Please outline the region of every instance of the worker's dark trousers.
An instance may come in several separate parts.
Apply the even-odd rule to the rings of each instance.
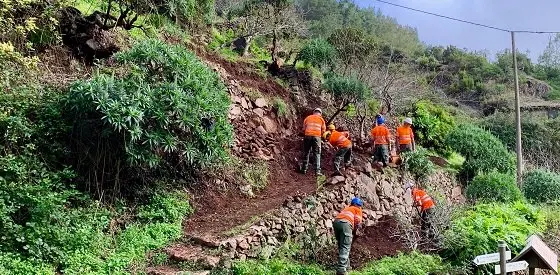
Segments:
[[[387,165],[389,161],[389,150],[388,145],[376,145],[374,148],[374,161],[377,162],[382,162],[384,166],[388,166]]]
[[[337,241],[338,245],[338,255],[339,253],[338,262],[336,268],[337,274],[345,274],[349,266],[349,259],[351,247],[353,236],[353,231],[352,226],[349,221],[343,220],[337,220],[333,223],[333,227]]]
[[[302,167],[302,171],[305,172],[307,171],[309,162],[309,158],[312,150],[313,150],[315,157],[316,172],[320,172],[321,148],[321,141],[320,137],[315,137],[307,136],[304,138],[303,149],[303,154],[302,158],[303,162]]]
[[[422,210],[421,213],[421,229],[422,233],[425,237],[432,238],[434,237],[434,233],[432,221],[433,212],[433,208],[429,208],[431,209]]]
[[[341,163],[344,159],[344,165],[349,165],[351,161],[352,153],[352,146],[345,148],[339,148],[335,155],[334,162],[334,168],[335,172],[340,173],[341,173],[340,169]]]
[[[407,152],[409,152],[413,150],[412,144],[401,144],[400,143],[399,148],[400,153]]]

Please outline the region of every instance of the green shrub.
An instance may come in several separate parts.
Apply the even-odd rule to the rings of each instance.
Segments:
[[[403,160],[403,167],[407,170],[418,179],[425,179],[435,171],[435,166],[428,156],[428,152],[425,148],[418,147],[416,151],[410,152],[405,152],[401,155]]]
[[[90,174],[102,169],[95,164],[105,163],[105,174],[118,175],[120,166],[127,164],[139,172],[159,171],[157,172],[182,173],[192,171],[200,167],[225,160],[229,157],[228,147],[232,139],[232,128],[227,117],[230,101],[225,88],[219,77],[182,46],[171,46],[157,40],[145,40],[135,45],[132,49],[117,56],[117,61],[129,71],[123,76],[99,74],[89,81],[79,81],[73,84],[68,99],[69,116],[73,118],[74,127],[81,134],[74,138],[81,147],[76,153],[102,151],[89,157],[94,163],[84,163],[80,172]],[[90,148],[105,148],[100,150]]]
[[[273,259],[268,261],[257,261],[253,260],[241,261],[234,263],[232,270],[234,275],[321,275],[326,273],[318,267],[313,265],[307,265],[299,264],[291,260],[277,259]]]
[[[515,169],[515,163],[513,155],[507,149],[501,141],[489,132],[477,126],[470,124],[461,124],[450,133],[447,137],[447,143],[452,149],[465,157],[465,162],[462,167],[461,172],[466,179],[470,179],[481,173],[487,173],[495,170],[502,173],[512,173]]]
[[[418,102],[414,106],[414,111],[411,115],[414,123],[414,129],[416,136],[416,140],[418,143],[426,148],[434,150],[441,153],[447,153],[449,146],[445,141],[447,136],[455,127],[455,120],[451,114],[443,108],[428,101],[423,100]]]
[[[527,199],[534,202],[547,203],[555,203],[560,202],[560,175],[556,173],[538,169],[527,172],[523,177],[523,191]]]
[[[282,98],[276,97],[274,99],[273,97],[272,104],[273,108],[275,109],[278,116],[279,117],[283,118],[287,118],[289,116],[290,112],[289,108],[287,104]]]
[[[386,257],[380,260],[371,263],[361,270],[352,272],[351,274],[356,275],[410,275],[441,274],[446,274],[449,269],[449,266],[443,263],[442,259],[438,256],[421,254],[414,250],[411,254],[400,254],[395,257]]]
[[[514,254],[519,252],[525,244],[526,239],[529,235],[540,232],[544,230],[545,224],[544,216],[541,212],[527,204],[521,202],[517,202],[512,204],[480,204],[460,212],[454,218],[450,227],[444,234],[445,238],[444,245],[445,249],[442,253],[444,257],[451,260],[454,264],[459,265],[468,264],[478,255],[495,252],[499,240],[504,240],[508,245]]]
[[[477,175],[469,185],[466,192],[468,198],[475,201],[498,202],[512,202],[522,200],[523,198],[522,194],[516,184],[516,177],[512,174],[508,174],[496,172],[489,172],[491,173]]]
[[[242,171],[243,179],[248,183],[254,188],[258,189],[262,189],[267,186],[269,172],[267,163],[263,161],[259,161],[257,162],[249,163],[244,166]]]
[[[308,42],[302,49],[297,56],[297,60],[303,61],[304,63],[309,64],[318,68],[321,69],[325,66],[330,65],[332,66],[334,61],[336,57],[336,49],[327,41],[323,39],[315,39]]]
[[[190,205],[186,193],[180,192],[174,192],[176,193],[160,194],[155,194],[148,205],[140,206],[138,210],[138,217],[144,222],[157,223],[155,222],[171,223],[175,221],[182,220],[183,216],[194,212]]]

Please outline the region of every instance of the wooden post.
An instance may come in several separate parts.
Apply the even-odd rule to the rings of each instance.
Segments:
[[[513,64],[514,73],[515,95],[516,133],[516,143],[517,165],[517,183],[519,188],[522,188],[523,160],[522,153],[521,125],[520,110],[520,97],[518,76],[518,72],[516,54],[515,37],[515,33],[511,31]]]
[[[506,245],[505,241],[501,240],[500,240],[498,245],[498,249],[500,258],[500,274],[502,275],[506,275]]]

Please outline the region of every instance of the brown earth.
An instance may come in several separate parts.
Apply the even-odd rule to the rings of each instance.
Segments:
[[[398,228],[397,221],[390,217],[384,217],[374,226],[365,228],[363,235],[354,237],[351,249],[350,262],[352,269],[357,269],[362,267],[371,261],[380,259],[387,256],[394,256],[401,252],[406,252],[407,250],[404,244],[397,238],[391,235],[390,228]],[[338,251],[335,244],[334,245],[319,258],[317,262],[329,268],[334,269],[337,261]]]

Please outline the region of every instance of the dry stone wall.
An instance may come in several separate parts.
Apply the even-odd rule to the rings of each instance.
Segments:
[[[385,174],[374,171],[368,163],[360,171],[350,172],[347,178],[341,177],[335,177],[328,180],[325,187],[314,195],[305,197],[299,196],[290,197],[285,200],[283,207],[269,214],[251,226],[245,234],[226,240],[221,243],[222,248],[227,251],[230,258],[244,259],[248,257],[260,257],[264,254],[271,254],[286,239],[299,240],[303,235],[316,234],[318,243],[325,244],[333,241],[332,223],[334,218],[342,208],[348,205],[352,197],[358,196],[364,200],[365,226],[373,226],[384,216],[397,216],[403,218],[410,218],[413,213],[411,206],[412,202],[410,194],[405,192],[403,185],[408,177],[393,169],[388,169]],[[434,189],[448,197],[458,190],[455,186],[456,182],[450,175],[442,171],[433,176],[428,184]],[[450,198],[450,202],[455,200]]]

